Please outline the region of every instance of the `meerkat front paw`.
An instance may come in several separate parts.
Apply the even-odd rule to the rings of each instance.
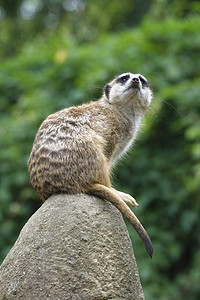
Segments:
[[[127,194],[123,192],[118,191],[113,188],[112,188],[116,193],[128,206],[132,206],[135,207],[139,206],[139,205],[133,197],[128,194]]]
[[[131,206],[135,207],[139,206],[139,205],[133,197],[128,194],[121,192],[120,191],[120,196],[125,203],[129,206]]]

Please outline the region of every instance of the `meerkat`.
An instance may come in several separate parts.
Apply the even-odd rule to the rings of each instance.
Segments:
[[[125,193],[117,191],[112,187],[110,178],[111,170],[119,158],[125,154],[132,144],[135,139],[140,127],[141,121],[152,101],[152,93],[147,80],[143,75],[127,72],[116,77],[104,87],[103,94],[99,100],[76,106],[69,107],[48,116],[41,125],[36,135],[31,154],[28,163],[31,184],[35,189],[42,201],[44,201],[53,194],[63,193],[74,194],[83,193],[95,195],[107,200],[115,206],[130,222],[144,242],[147,252],[151,258],[153,254],[153,249],[151,241],[147,233],[137,218],[129,207],[138,205],[133,197]]]

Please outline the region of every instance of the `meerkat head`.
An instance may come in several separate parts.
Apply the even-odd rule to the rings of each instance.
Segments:
[[[141,109],[146,110],[151,103],[152,99],[152,93],[149,87],[148,81],[143,75],[139,74],[134,74],[127,72],[129,73],[124,73],[120,75],[115,78],[109,83],[104,87],[104,94],[110,103],[115,103],[119,105],[130,105],[134,109]]]

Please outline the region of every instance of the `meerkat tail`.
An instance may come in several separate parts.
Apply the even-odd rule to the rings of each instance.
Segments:
[[[146,231],[140,222],[125,202],[110,188],[100,184],[93,184],[91,188],[89,189],[88,193],[91,194],[98,196],[105,199],[115,206],[128,220],[132,225],[143,241],[146,248],[146,250],[150,257],[152,258],[153,254],[153,247],[150,239]]]

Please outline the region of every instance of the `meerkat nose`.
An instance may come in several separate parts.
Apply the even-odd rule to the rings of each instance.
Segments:
[[[140,82],[139,78],[136,77],[132,79],[132,87],[135,88],[139,89],[139,82]]]
[[[139,83],[139,78],[136,77],[131,80],[135,83]]]

